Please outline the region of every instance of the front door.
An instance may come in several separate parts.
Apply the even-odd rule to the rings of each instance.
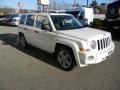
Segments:
[[[50,27],[48,18],[46,16],[38,15],[36,18],[35,27],[34,32],[32,34],[32,39],[35,39],[33,40],[32,41],[34,45],[35,46],[41,49],[51,53],[53,51],[55,43],[54,45],[54,39],[56,35],[56,33],[52,32]]]

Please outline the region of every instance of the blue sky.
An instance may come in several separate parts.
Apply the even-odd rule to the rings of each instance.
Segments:
[[[18,8],[18,2],[21,0],[0,0],[0,5],[5,6],[13,7],[14,8]],[[37,9],[37,3],[36,5],[37,0],[23,0],[24,4],[24,7],[22,8],[27,9]],[[77,2],[81,5],[86,5],[86,1],[88,0],[77,0]],[[98,3],[102,3],[103,2],[108,3],[112,1],[113,0],[97,0]],[[69,3],[73,3],[74,0],[58,0],[56,0],[61,2],[62,1]],[[93,0],[89,0],[89,4],[91,1]]]

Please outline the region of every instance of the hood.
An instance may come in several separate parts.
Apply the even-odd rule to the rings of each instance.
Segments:
[[[84,28],[72,30],[68,30],[58,31],[58,34],[60,34],[74,38],[78,39],[87,40],[94,37],[108,33],[108,32],[97,29],[86,27],[88,28]]]

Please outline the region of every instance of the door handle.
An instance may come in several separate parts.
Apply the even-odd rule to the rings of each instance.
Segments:
[[[23,29],[27,31],[29,29],[25,28]]]
[[[36,33],[40,33],[39,32],[35,30],[34,32]]]

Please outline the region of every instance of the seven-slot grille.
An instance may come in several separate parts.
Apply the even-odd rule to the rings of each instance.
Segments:
[[[102,39],[98,40],[97,39],[98,49],[98,50],[102,50],[106,48],[110,45],[111,38],[109,37],[105,38]]]

